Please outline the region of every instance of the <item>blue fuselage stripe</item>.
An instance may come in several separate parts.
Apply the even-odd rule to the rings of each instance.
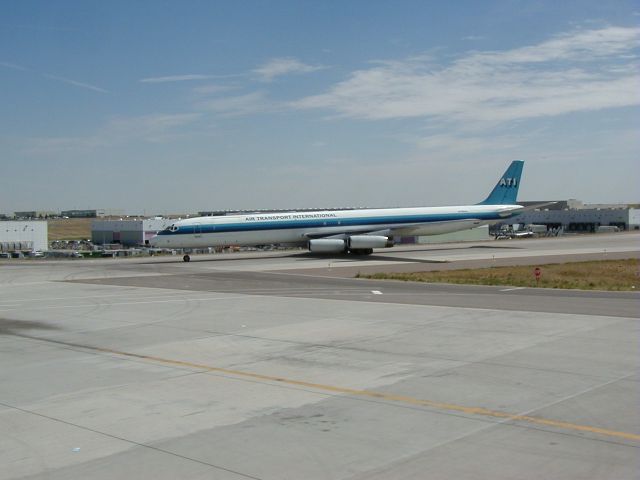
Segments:
[[[371,217],[341,218],[327,218],[307,220],[254,221],[248,221],[241,223],[205,223],[181,226],[175,231],[163,230],[157,235],[173,235],[201,233],[240,232],[291,229],[309,229],[329,227],[350,227],[370,225],[373,227],[380,226],[395,228],[405,224],[414,224],[451,221],[470,220],[494,220],[506,218],[503,212],[501,217],[496,210],[491,212],[471,212],[444,214],[387,216]]]

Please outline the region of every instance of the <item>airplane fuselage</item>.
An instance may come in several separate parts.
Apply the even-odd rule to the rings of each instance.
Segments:
[[[305,245],[314,238],[338,238],[361,234],[389,236],[408,235],[432,235],[468,229],[483,225],[492,224],[516,214],[522,207],[518,205],[468,205],[464,206],[340,210],[331,210],[312,212],[296,211],[277,213],[262,213],[213,217],[200,217],[178,221],[168,228],[160,232],[150,241],[153,246],[163,248],[199,248],[234,245],[293,244]]]
[[[327,253],[348,252],[355,254],[371,254],[374,248],[392,247],[395,236],[433,235],[469,229],[483,225],[492,224],[515,215],[524,209],[516,201],[524,161],[515,160],[509,166],[487,198],[478,204],[457,206],[373,209],[277,212],[213,217],[200,217],[178,221],[152,238],[149,243],[154,247],[187,249],[239,245],[290,244],[305,245],[313,252]],[[188,261],[190,257],[186,253],[183,260]]]

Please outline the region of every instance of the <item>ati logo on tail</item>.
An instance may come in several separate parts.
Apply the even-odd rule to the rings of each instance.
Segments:
[[[517,179],[515,178],[502,178],[499,183],[499,186],[512,187],[516,187],[517,185]]]

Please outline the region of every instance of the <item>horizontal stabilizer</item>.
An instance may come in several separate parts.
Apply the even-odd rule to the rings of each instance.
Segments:
[[[524,205],[522,209],[518,212],[524,212],[536,210],[559,203],[558,201],[551,201],[549,202],[537,203]]]

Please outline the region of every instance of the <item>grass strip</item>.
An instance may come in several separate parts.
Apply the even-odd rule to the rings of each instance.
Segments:
[[[48,241],[65,240],[70,240],[91,239],[91,226],[94,219],[90,218],[81,218],[77,219],[48,219]]]
[[[508,286],[519,287],[531,287],[565,289],[620,291],[635,291],[640,285],[640,276],[638,268],[638,259],[627,259],[625,260],[608,260],[539,265],[541,272],[540,278],[537,282],[534,273],[535,266],[495,267],[488,268],[438,271],[403,273],[379,273],[367,275],[357,274],[358,278],[411,281],[418,282]]]

